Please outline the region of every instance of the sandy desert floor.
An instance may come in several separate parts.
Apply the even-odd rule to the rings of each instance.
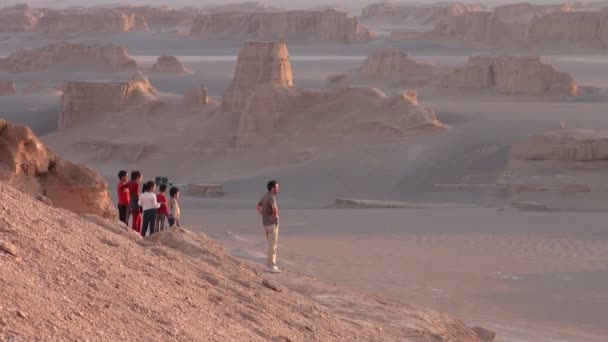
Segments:
[[[557,212],[519,212],[510,208],[506,197],[485,191],[460,191],[440,189],[435,185],[457,183],[472,178],[495,182],[508,165],[508,145],[530,134],[559,127],[561,122],[572,128],[608,128],[608,104],[602,96],[580,102],[553,103],[463,94],[440,95],[421,92],[418,100],[434,109],[448,128],[443,133],[414,135],[405,139],[376,142],[357,141],[327,146],[277,146],[276,157],[262,150],[238,151],[224,158],[197,163],[199,155],[183,161],[187,167],[146,162],[127,164],[91,160],[78,155],[63,157],[84,161],[99,170],[113,185],[116,168],[142,169],[146,175],[166,174],[178,182],[223,182],[228,196],[215,200],[183,199],[184,223],[218,237],[234,255],[257,262],[263,258],[264,243],[253,208],[268,178],[279,178],[283,191],[279,200],[283,207],[280,243],[281,265],[293,271],[305,273],[342,286],[366,290],[453,313],[471,325],[481,324],[498,332],[500,341],[605,341],[608,334],[608,238],[604,212],[569,211]],[[187,39],[175,39],[163,34],[130,34],[113,37],[87,38],[79,41],[125,44],[141,65],[149,66],[159,54],[169,52],[177,55],[195,73],[184,76],[150,76],[151,83],[168,99],[179,97],[188,86],[206,84],[212,97],[219,98],[232,78],[238,46],[210,46]],[[329,75],[357,67],[369,52],[387,46],[379,41],[366,45],[342,46],[290,46],[296,85],[320,89]],[[60,100],[56,95],[21,95],[0,97],[0,110],[8,120],[29,125],[40,135],[54,132]],[[608,89],[608,58],[597,56],[546,56],[559,70],[569,72],[582,84]],[[130,74],[80,71],[18,74],[0,74],[0,78],[16,80],[18,90],[37,80],[53,86],[67,79],[98,80],[126,79]],[[334,210],[333,203],[338,196],[429,203],[426,210]],[[415,59],[451,66],[462,64],[472,51],[415,43],[403,46]],[[0,41],[0,55],[6,55],[17,48],[44,45],[39,39],[25,35]],[[444,209],[435,207],[444,202],[458,203],[456,208]],[[587,201],[606,201],[601,192]],[[571,202],[567,209],[579,209]]]

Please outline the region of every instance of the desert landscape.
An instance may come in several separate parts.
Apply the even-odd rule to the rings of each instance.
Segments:
[[[486,1],[459,3],[344,1],[120,1],[31,0],[28,4],[10,0],[0,3],[0,261],[0,341],[68,340],[129,341],[606,341],[608,337],[608,233],[603,220],[608,207],[608,186],[604,179],[608,164],[608,2]],[[144,237],[118,220],[116,174],[121,170],[141,170],[144,181],[166,176],[180,191],[181,225]],[[266,237],[255,207],[272,178],[282,185],[277,198],[281,214],[278,255],[279,274],[265,272]]]

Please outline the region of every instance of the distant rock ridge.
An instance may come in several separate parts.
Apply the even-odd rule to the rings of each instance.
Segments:
[[[94,171],[84,166],[65,161],[44,145],[28,127],[24,126],[11,124],[4,120],[0,120],[0,180],[8,183],[14,187],[34,197],[43,196],[49,199],[53,205],[79,213],[92,214],[107,218],[112,218],[116,216],[114,207],[110,198],[106,181]]]
[[[71,11],[49,11],[38,23],[37,30],[43,33],[51,35],[62,36],[93,35],[130,32],[137,31],[147,31],[148,27],[144,17],[132,14],[130,15],[121,11],[101,9],[87,12]]]
[[[544,4],[546,5],[533,4],[526,2],[508,4],[495,7],[493,12],[500,21],[507,22],[511,22],[526,23],[536,17],[539,17],[548,14],[562,12],[568,12],[572,11],[572,5],[564,3],[565,4]]]
[[[137,72],[130,81],[116,82],[89,82],[73,81],[67,82],[63,91],[61,109],[58,125],[60,129],[65,128],[86,119],[86,117],[94,115],[98,113],[106,113],[119,112],[133,106],[139,106],[156,102],[155,90],[144,75],[139,72]]]
[[[488,89],[502,94],[513,95],[519,94],[532,95],[550,94],[564,97],[577,95],[578,91],[577,85],[569,74],[556,71],[553,66],[543,63],[539,56],[493,56],[484,54],[470,57],[466,65],[445,76],[442,80],[442,85],[448,88],[471,89]]]
[[[446,37],[472,43],[480,43],[488,45],[508,45],[536,47],[552,46],[559,47],[579,47],[595,50],[604,50],[608,48],[608,12],[556,11],[547,14],[530,16],[527,21],[523,22],[508,15],[494,12],[471,12],[450,18],[445,24],[437,26],[434,34],[440,37]]]
[[[369,31],[358,24],[357,20],[344,13],[333,10],[323,11],[294,11],[250,13],[246,12],[233,12],[207,13],[198,15],[193,24],[190,32],[190,36],[208,39],[216,39],[220,38],[232,39],[277,40],[320,42],[335,42],[344,43],[367,42],[371,40],[371,35]]]
[[[80,67],[94,67],[115,70],[133,69],[137,67],[136,61],[130,57],[126,48],[116,45],[90,45],[79,43],[70,43],[64,42],[48,45],[43,47],[19,51],[11,54],[5,58],[0,58],[0,70],[12,72],[22,72],[43,71],[55,68],[68,68],[72,69]]]
[[[387,2],[377,2],[364,7],[361,13],[361,20],[364,21],[388,23],[402,25],[406,24],[413,25],[436,25],[444,22],[450,17],[457,16],[467,12],[475,12],[484,9],[484,6],[480,4],[468,4],[456,2],[450,3],[439,3],[425,4],[409,3]]]

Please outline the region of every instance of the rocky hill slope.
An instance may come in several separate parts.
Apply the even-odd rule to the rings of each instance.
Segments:
[[[344,297],[358,300],[359,306],[392,314],[392,320],[376,321],[359,317],[352,311],[339,313],[336,307],[324,306],[281,284],[280,278],[275,279],[225,254],[219,246],[205,236],[174,228],[143,240],[124,225],[92,216],[79,216],[69,211],[50,207],[14,189],[5,183],[0,183],[0,263],[3,275],[0,279],[0,340],[72,340],[139,341],[162,340],[187,341],[223,341],[236,340],[261,341],[481,341],[475,332],[450,316],[361,295]],[[337,298],[336,287],[322,286],[310,279],[309,291],[327,291]]]

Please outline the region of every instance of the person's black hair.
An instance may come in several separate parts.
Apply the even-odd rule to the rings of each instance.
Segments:
[[[153,181],[147,181],[144,185],[145,189],[146,190],[142,192],[147,192],[151,191],[151,189],[155,186],[155,182]]]
[[[127,171],[123,170],[120,170],[118,174],[118,177],[120,181],[123,177],[127,176]]]
[[[176,194],[179,193],[179,188],[175,187],[171,187],[170,192],[170,197],[175,197]]]
[[[165,184],[160,184],[159,189],[160,192],[162,192],[166,191],[167,187],[167,185]]]
[[[267,190],[269,191],[275,187],[278,183],[278,181],[274,180],[272,180],[268,182],[267,186]]]
[[[141,172],[139,171],[132,171],[131,174],[131,180],[135,180],[140,177],[141,177]]]

